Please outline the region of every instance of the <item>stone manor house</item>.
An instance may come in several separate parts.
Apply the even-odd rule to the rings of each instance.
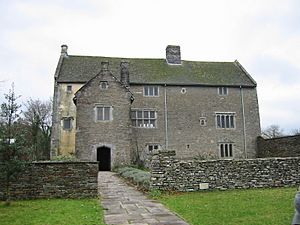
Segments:
[[[166,47],[166,58],[158,59],[101,57],[97,56],[86,56],[68,55],[68,46],[62,45],[60,58],[56,69],[53,104],[53,123],[51,145],[51,156],[75,154],[79,159],[93,161],[100,161],[99,170],[109,170],[115,166],[133,163],[137,158],[144,162],[155,151],[167,149],[176,151],[176,157],[183,159],[192,158],[256,158],[256,139],[261,134],[258,103],[256,88],[257,84],[238,61],[224,62],[186,61],[181,59],[180,47],[171,45]]]

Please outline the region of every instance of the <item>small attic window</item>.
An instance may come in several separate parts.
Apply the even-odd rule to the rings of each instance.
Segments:
[[[72,92],[72,85],[67,85],[67,92]]]
[[[106,81],[101,81],[100,84],[100,89],[108,89],[108,82]]]

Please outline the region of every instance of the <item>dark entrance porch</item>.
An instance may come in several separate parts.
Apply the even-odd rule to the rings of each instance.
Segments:
[[[103,146],[98,148],[97,149],[97,160],[99,163],[99,171],[110,171],[111,169],[111,149],[107,147]]]

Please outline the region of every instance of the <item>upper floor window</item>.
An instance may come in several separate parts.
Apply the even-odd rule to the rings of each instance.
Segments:
[[[157,86],[144,86],[144,96],[155,97],[159,96],[159,87]]]
[[[106,81],[101,81],[100,84],[100,88],[103,89],[108,89],[108,82]]]
[[[216,113],[216,118],[217,128],[235,128],[235,114],[233,113]]]
[[[233,158],[233,144],[231,143],[220,143],[219,146],[219,150],[220,158]]]
[[[226,87],[218,87],[218,94],[221,95],[228,95],[228,88]]]
[[[155,128],[156,126],[157,116],[157,112],[153,110],[148,110],[144,109],[142,110],[132,110],[131,112],[131,116],[132,122],[134,127],[151,128]]]
[[[72,92],[72,85],[67,85],[67,92]]]
[[[112,107],[108,106],[97,106],[95,111],[96,113],[96,121],[108,121],[112,120]]]
[[[63,129],[66,130],[71,130],[72,128],[72,117],[66,117],[64,118],[63,119]]]

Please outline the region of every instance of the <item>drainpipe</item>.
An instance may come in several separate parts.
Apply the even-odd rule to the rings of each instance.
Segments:
[[[248,158],[247,154],[246,139],[246,129],[245,118],[245,114],[244,99],[242,86],[240,86],[240,94],[241,98],[242,112],[243,128],[243,134],[244,150],[245,158]]]
[[[168,149],[168,125],[167,110],[167,86],[165,83],[164,87],[165,85],[164,92],[164,109],[165,125],[165,147],[167,151]]]

